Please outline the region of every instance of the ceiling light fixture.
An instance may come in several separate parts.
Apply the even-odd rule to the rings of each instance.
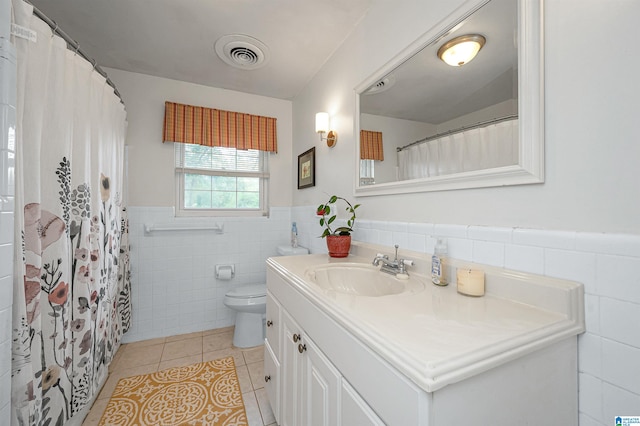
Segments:
[[[461,66],[471,61],[485,44],[486,40],[482,35],[470,34],[457,37],[447,42],[440,47],[437,54],[439,58],[449,65],[452,66]]]
[[[325,112],[317,112],[315,119],[315,128],[317,133],[320,133],[320,137],[321,141],[326,140],[328,146],[333,147],[337,141],[337,132],[329,130],[329,114]],[[322,134],[327,132],[327,137],[323,139]]]

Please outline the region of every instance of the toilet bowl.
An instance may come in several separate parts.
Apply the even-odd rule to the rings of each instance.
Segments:
[[[234,346],[242,348],[256,346],[262,344],[264,337],[264,330],[263,319],[266,312],[266,284],[261,284],[245,285],[234,288],[225,294],[224,304],[231,309],[236,311],[235,329],[234,333],[233,342]]]
[[[266,283],[236,286],[225,294],[224,302],[225,306],[236,311],[235,327],[233,341],[234,346],[242,348],[257,346],[263,344],[265,336],[266,292]],[[279,255],[299,255],[308,254],[308,250],[303,247],[278,246],[277,251]]]

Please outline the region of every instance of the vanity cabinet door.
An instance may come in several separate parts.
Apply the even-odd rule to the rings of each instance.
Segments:
[[[268,341],[264,345],[264,370],[265,390],[273,412],[276,422],[280,424],[280,364],[273,351]]]
[[[305,337],[303,343],[299,348],[300,356],[304,358],[303,365],[303,392],[302,399],[303,405],[302,410],[303,420],[302,424],[312,426],[333,426],[338,424],[338,414],[339,396],[341,376],[339,372],[321,352],[317,346],[309,339]],[[342,423],[346,425],[354,425],[354,423]]]
[[[280,322],[281,322],[280,318],[281,306],[271,293],[267,290],[266,303],[266,339],[271,347],[274,355],[278,361],[280,358],[280,334],[282,328]]]
[[[281,410],[280,414],[281,422],[281,426],[297,426],[302,425],[302,386],[303,362],[305,358],[299,353],[298,345],[302,343],[302,329],[285,310],[281,310],[281,315],[282,337],[282,350],[280,359],[281,363]]]
[[[384,426],[385,424],[357,392],[347,381],[343,379],[341,384],[341,388],[340,420],[340,424],[344,425],[363,426]]]

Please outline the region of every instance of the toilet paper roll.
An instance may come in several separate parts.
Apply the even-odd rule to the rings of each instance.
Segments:
[[[230,280],[232,279],[234,274],[233,272],[233,268],[230,266],[221,266],[219,267],[218,267],[216,273],[217,271],[216,278],[219,280]]]

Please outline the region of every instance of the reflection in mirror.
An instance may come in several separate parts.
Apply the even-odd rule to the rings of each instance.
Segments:
[[[356,185],[356,193],[367,195],[541,182],[543,178],[542,157],[542,80],[540,3],[508,0],[486,0],[480,3],[471,1],[452,15],[448,21],[433,29],[389,64],[358,87],[358,125],[360,130],[359,179]],[[438,50],[453,39],[469,35],[486,40],[476,57],[460,66],[450,66],[438,57]],[[379,156],[370,154],[379,151]]]

